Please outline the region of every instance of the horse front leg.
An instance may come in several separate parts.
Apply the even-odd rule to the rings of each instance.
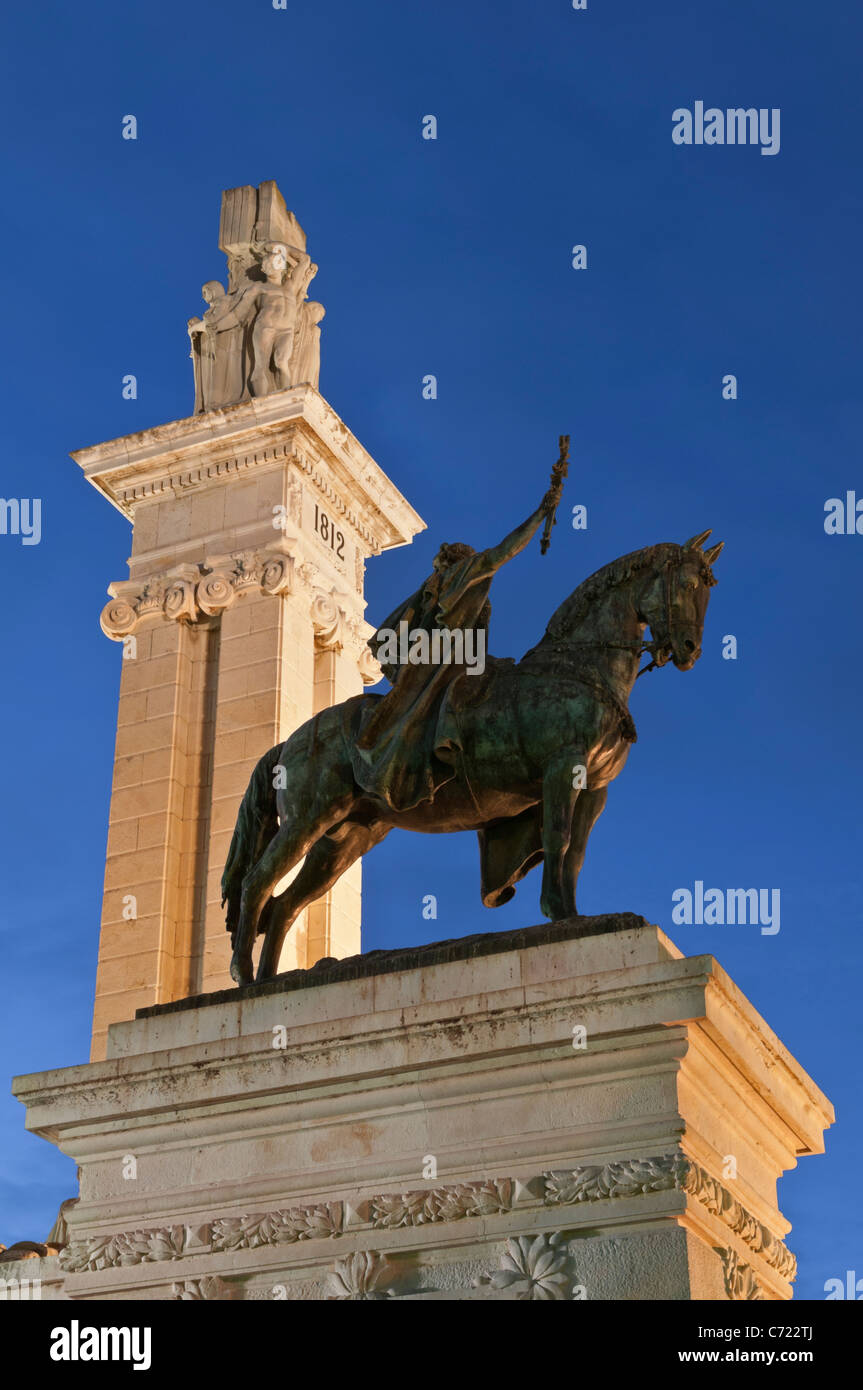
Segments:
[[[540,906],[544,915],[552,921],[575,915],[575,884],[569,880],[566,871],[566,858],[571,843],[573,819],[576,805],[582,793],[580,785],[582,778],[581,771],[586,763],[586,756],[577,749],[556,760],[543,777],[543,810],[542,837],[544,860]]]
[[[606,786],[595,790],[582,789],[578,795],[572,817],[570,843],[565,855],[563,868],[564,882],[571,887],[571,911],[573,915],[577,912],[576,903],[577,881],[583,865],[588,838],[606,803],[608,787]]]

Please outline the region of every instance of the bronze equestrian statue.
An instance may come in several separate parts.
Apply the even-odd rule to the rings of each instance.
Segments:
[[[659,543],[619,558],[584,581],[553,613],[541,641],[520,660],[489,658],[481,675],[455,662],[428,665],[382,661],[393,688],[385,694],[359,694],[316,715],[258,761],[243,800],[221,883],[233,949],[231,975],[239,985],[253,982],[252,949],[257,935],[265,934],[256,979],[265,981],[275,975],[285,935],[302,910],[326,892],[348,868],[395,828],[437,833],[475,829],[479,838],[482,903],[493,908],[513,898],[516,883],[534,866],[543,863],[541,910],[551,921],[576,914],[576,886],[590,832],[604,806],[608,785],[620,772],[637,734],[627,706],[643,653],[651,655],[649,669],[672,661],[679,670],[690,670],[700,655],[704,620],[720,543],[703,550],[709,530],[683,544]],[[368,643],[375,653],[402,623],[413,632],[470,631],[484,638],[490,615],[488,592],[495,572],[524,548],[544,521],[546,547],[566,468],[556,467],[550,488],[537,510],[499,545],[478,553],[466,545],[442,545],[426,583],[391,615]],[[272,890],[304,858],[300,872],[278,897]]]

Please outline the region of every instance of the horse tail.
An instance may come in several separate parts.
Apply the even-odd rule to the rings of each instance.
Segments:
[[[268,751],[256,765],[241,803],[221,882],[223,907],[227,902],[226,929],[233,934],[239,922],[242,884],[246,874],[262,855],[266,846],[279,829],[273,773],[285,744],[281,744]]]

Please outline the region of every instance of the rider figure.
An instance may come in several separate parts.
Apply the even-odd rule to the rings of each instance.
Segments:
[[[415,664],[386,661],[381,666],[393,688],[382,697],[376,697],[356,739],[353,758],[355,779],[362,788],[385,800],[393,810],[403,811],[435,796],[436,790],[455,775],[451,740],[442,735],[442,722],[452,685],[467,671],[464,663]],[[554,514],[563,484],[557,481],[547,492],[537,510],[498,545],[478,553],[466,543],[442,544],[433,563],[433,571],[417,591],[389,616],[368,642],[374,656],[385,641],[392,650],[391,636],[404,622],[412,634],[421,628],[430,635],[435,628],[475,633],[474,650],[485,651],[491,607],[488,597],[492,579],[499,568],[525,548],[547,516]]]

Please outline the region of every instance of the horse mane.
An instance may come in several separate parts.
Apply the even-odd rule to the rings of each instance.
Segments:
[[[563,601],[550,618],[543,637],[537,647],[547,639],[560,640],[570,635],[587,616],[594,604],[607,593],[651,565],[659,567],[678,557],[684,547],[670,542],[652,545],[627,554],[602,567],[586,579]]]

